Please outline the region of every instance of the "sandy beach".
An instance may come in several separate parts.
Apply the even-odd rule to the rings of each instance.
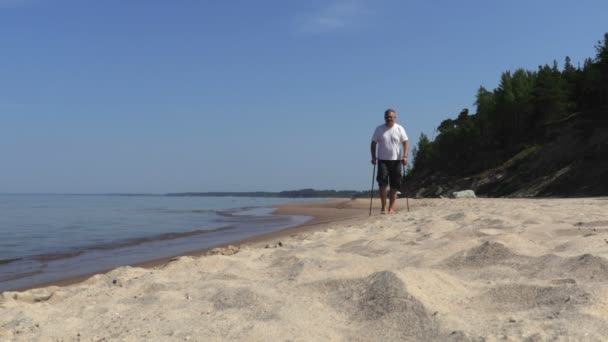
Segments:
[[[241,242],[234,247],[213,250],[167,260],[159,260],[147,267],[122,267],[67,286],[54,286],[0,294],[0,341],[223,341],[227,340],[258,341],[276,340],[295,341],[533,341],[557,340],[602,341],[608,334],[608,198],[548,199],[410,199],[411,212],[405,211],[405,201],[399,199],[397,215],[367,215],[369,201],[363,200],[343,200],[326,203],[292,204],[280,207],[277,213],[315,216],[314,220],[302,226]]]

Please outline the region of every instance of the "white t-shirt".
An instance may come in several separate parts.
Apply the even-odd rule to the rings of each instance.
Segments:
[[[403,142],[409,140],[403,127],[396,123],[391,128],[387,127],[384,123],[376,128],[371,141],[378,143],[378,153],[377,158],[380,160],[398,160]]]

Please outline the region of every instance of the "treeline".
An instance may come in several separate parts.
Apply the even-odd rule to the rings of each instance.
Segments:
[[[300,190],[293,190],[277,192],[200,192],[174,193],[166,194],[166,196],[190,196],[213,197],[265,197],[288,198],[352,198],[365,197],[369,196],[369,191],[341,190],[340,191],[334,190],[326,190],[304,189]]]
[[[517,153],[533,150],[546,134],[548,126],[582,112],[604,117],[608,116],[608,33],[605,33],[604,40],[597,43],[595,57],[586,59],[582,65],[573,66],[568,56],[560,70],[556,61],[551,65],[541,65],[534,71],[519,69],[502,73],[498,87],[491,91],[481,86],[476,95],[476,113],[471,114],[468,109],[463,109],[455,119],[444,120],[437,128],[438,135],[432,142],[426,134],[421,134],[419,142],[414,151],[414,164],[410,175],[423,174],[439,171],[446,176],[462,176],[472,174],[498,165]]]

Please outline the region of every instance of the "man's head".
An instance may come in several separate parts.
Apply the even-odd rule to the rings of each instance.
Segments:
[[[395,124],[396,118],[396,111],[393,109],[387,109],[385,112],[384,116],[385,122],[387,126],[391,127]]]

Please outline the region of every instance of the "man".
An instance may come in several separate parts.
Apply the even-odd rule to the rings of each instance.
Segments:
[[[396,123],[396,111],[393,109],[387,109],[384,114],[385,124],[378,126],[373,134],[371,146],[372,164],[374,165],[378,164],[378,172],[377,179],[381,199],[382,209],[382,214],[388,213],[393,214],[398,190],[400,188],[402,175],[401,170],[401,165],[406,165],[408,160],[408,137],[403,127]],[[387,185],[390,185],[390,199],[388,209],[386,209],[387,193]],[[403,152],[401,154],[401,147]]]

